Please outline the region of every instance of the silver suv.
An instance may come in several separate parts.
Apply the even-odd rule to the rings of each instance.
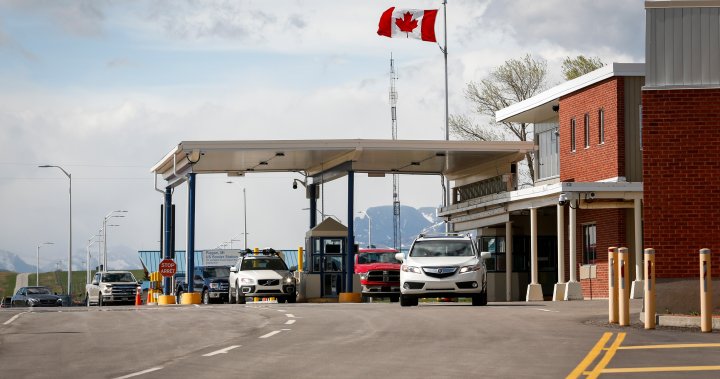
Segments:
[[[249,251],[243,254],[234,265],[230,267],[229,285],[229,303],[245,304],[247,297],[276,297],[279,302],[296,303],[296,280],[280,256],[272,249],[267,249],[262,252],[254,253]]]
[[[419,298],[428,298],[445,297],[449,298],[468,297],[472,299],[472,305],[487,305],[487,285],[485,259],[490,258],[490,253],[479,253],[471,235],[450,234],[433,236],[426,236],[421,234],[413,243],[406,258],[401,252],[395,256],[403,262],[400,273],[401,294],[400,299],[401,306],[417,306]]]

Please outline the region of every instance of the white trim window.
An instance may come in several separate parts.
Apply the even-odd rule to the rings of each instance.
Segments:
[[[605,133],[604,114],[604,110],[605,109],[601,108],[598,111],[598,122],[599,144],[602,144],[601,145],[605,143]]]
[[[570,142],[571,152],[575,152],[576,150],[576,123],[574,118],[573,117],[570,121]]]
[[[588,112],[584,116],[584,146],[587,150],[590,146],[590,117]]]

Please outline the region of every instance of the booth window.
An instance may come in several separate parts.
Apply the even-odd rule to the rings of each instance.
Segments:
[[[595,264],[596,258],[596,224],[587,224],[583,226],[583,264]]]

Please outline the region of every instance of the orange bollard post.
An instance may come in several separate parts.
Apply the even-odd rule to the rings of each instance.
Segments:
[[[609,295],[608,299],[609,305],[609,323],[613,323],[617,324],[619,315],[618,300],[618,256],[617,247],[608,247],[608,269]]]
[[[655,250],[651,248],[646,248],[644,252],[645,259],[644,296],[645,324],[645,329],[655,329],[656,323],[655,287]]]
[[[619,325],[624,326],[630,325],[630,314],[629,310],[630,306],[629,301],[630,292],[629,289],[629,260],[628,249],[624,247],[618,248],[619,276],[619,287],[618,291],[619,299]]]
[[[136,291],[135,305],[138,306],[142,305],[141,290],[141,289],[139,286]]]
[[[712,332],[712,312],[713,308],[712,299],[712,285],[711,264],[711,250],[706,248],[699,250],[700,258],[700,297],[701,319],[701,332]]]

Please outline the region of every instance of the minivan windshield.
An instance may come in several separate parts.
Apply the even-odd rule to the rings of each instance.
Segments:
[[[453,240],[426,240],[422,241],[416,241],[409,255],[412,257],[452,257],[473,256],[472,242],[467,240],[451,241]]]

